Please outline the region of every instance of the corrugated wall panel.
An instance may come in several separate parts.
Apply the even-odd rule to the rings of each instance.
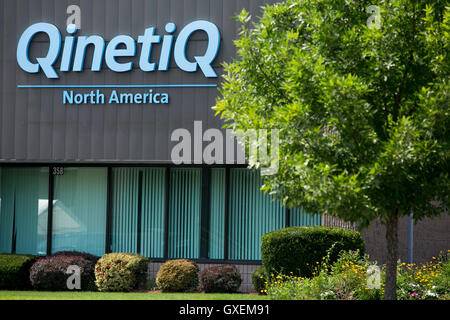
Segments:
[[[277,2],[273,0],[253,0],[249,1],[231,0],[214,1],[200,0],[135,0],[131,1],[121,0],[70,1],[52,0],[0,0],[0,112],[0,162],[102,162],[106,161],[123,162],[135,161],[156,162],[169,162],[172,147],[177,143],[170,140],[171,133],[178,128],[185,128],[193,132],[193,120],[202,120],[204,128],[222,128],[223,120],[215,116],[211,108],[218,93],[216,88],[169,88],[155,91],[168,93],[170,103],[166,105],[116,105],[62,105],[62,88],[29,89],[17,88],[18,84],[75,84],[173,84],[184,83],[217,84],[218,78],[205,78],[202,72],[188,73],[181,71],[171,58],[168,72],[142,72],[139,68],[139,45],[136,57],[129,59],[134,62],[133,71],[125,73],[110,72],[103,63],[102,72],[90,72],[91,53],[86,54],[86,63],[83,72],[58,72],[61,79],[47,79],[42,73],[29,74],[20,69],[16,61],[16,46],[23,31],[33,23],[44,22],[55,24],[60,31],[63,39],[67,34],[65,30],[67,6],[75,3],[81,6],[81,27],[76,36],[101,35],[107,43],[113,36],[126,33],[136,39],[147,27],[155,26],[159,35],[165,35],[164,27],[167,22],[174,22],[177,26],[175,37],[187,23],[199,19],[209,20],[218,26],[222,37],[221,47],[213,65],[218,74],[222,73],[222,62],[231,60],[236,51],[233,41],[237,37],[239,24],[231,18],[245,7],[255,17],[259,16],[263,4]],[[200,32],[193,35],[187,50],[187,57],[204,54],[206,42],[204,33]],[[30,48],[32,57],[38,57],[44,54],[48,44],[45,36],[38,36]],[[152,55],[158,63],[160,45],[154,45]],[[119,92],[145,93],[146,89],[124,89]],[[91,89],[74,89],[76,93],[89,93]],[[103,93],[108,97],[113,89],[103,89]],[[55,65],[59,66],[59,59]]]
[[[229,235],[228,254],[229,259],[244,260],[261,260],[260,248],[261,236],[266,233],[274,230],[283,228],[285,225],[285,210],[280,201],[273,201],[273,197],[264,194],[260,189],[262,181],[258,171],[239,169],[230,169]]]

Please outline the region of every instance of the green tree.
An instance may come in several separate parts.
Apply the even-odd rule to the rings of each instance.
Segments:
[[[385,299],[396,299],[397,228],[399,217],[413,213],[415,220],[438,215],[449,207],[449,138],[450,59],[449,55],[450,13],[447,1],[425,0],[304,0],[289,0],[265,8],[259,22],[250,22],[250,17],[244,9],[238,17],[242,25],[241,33],[235,43],[238,48],[238,57],[226,66],[221,92],[214,109],[236,133],[253,129],[280,129],[279,172],[266,178],[262,189],[274,194],[288,206],[302,206],[309,211],[333,215],[350,222],[357,222],[362,229],[378,218],[386,227],[387,253]]]

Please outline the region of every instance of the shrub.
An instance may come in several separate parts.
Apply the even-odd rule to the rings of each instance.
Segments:
[[[95,263],[99,260],[100,257],[85,252],[69,251],[60,251],[55,253],[51,256],[77,256],[82,257],[87,260],[92,261]]]
[[[261,294],[265,294],[266,287],[266,283],[268,280],[267,274],[265,269],[263,265],[253,271],[252,274],[252,284],[253,288],[257,293]]]
[[[57,291],[70,290],[67,286],[67,280],[70,275],[66,273],[69,266],[74,265],[80,267],[80,274],[81,290],[96,291],[94,269],[96,261],[98,257],[85,253],[72,251],[70,252],[58,252],[51,256],[43,257],[36,260],[30,269],[30,275],[29,275],[33,288],[40,290]]]
[[[281,274],[291,274],[295,276],[311,277],[313,273],[315,263],[327,255],[327,250],[334,245],[333,250],[330,255],[330,263],[335,262],[340,251],[345,250],[359,250],[359,252],[364,253],[364,241],[359,232],[346,229],[317,226],[308,227],[292,227],[280,230],[273,231],[262,236],[261,250],[262,262],[268,273]]]
[[[200,289],[208,293],[232,293],[237,292],[242,281],[240,273],[238,269],[233,265],[227,265],[223,266],[216,266],[204,269],[200,274]]]
[[[164,263],[159,269],[156,277],[156,281],[158,288],[164,292],[190,292],[196,290],[198,283],[198,277],[199,269],[196,263],[192,261],[184,259],[179,259],[175,260],[170,260]]]
[[[109,253],[100,258],[95,266],[95,283],[100,291],[117,291],[126,292],[143,287],[145,285],[147,278],[147,273],[149,260],[146,258],[137,254],[127,253]]]
[[[28,255],[2,254],[0,254],[0,289],[13,290],[23,290],[31,288],[31,284],[29,276],[29,269],[36,259],[35,256]]]

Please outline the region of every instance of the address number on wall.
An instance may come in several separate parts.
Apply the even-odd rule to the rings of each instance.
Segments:
[[[64,167],[53,167],[53,172],[52,170],[53,175],[64,175]]]

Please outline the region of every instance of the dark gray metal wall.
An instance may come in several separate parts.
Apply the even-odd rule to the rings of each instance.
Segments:
[[[218,93],[216,88],[180,88],[156,89],[152,91],[169,93],[170,103],[166,105],[149,104],[143,105],[62,105],[62,89],[39,89],[17,88],[20,84],[176,84],[183,83],[220,84],[221,62],[230,60],[235,54],[234,40],[237,36],[239,24],[231,18],[245,7],[254,17],[261,15],[261,5],[277,2],[273,0],[75,0],[0,0],[0,163],[37,162],[47,163],[78,162],[138,162],[161,163],[170,161],[170,153],[174,143],[170,141],[170,135],[175,128],[186,128],[193,132],[193,120],[203,120],[203,130],[210,128],[221,128],[222,124],[211,109]],[[165,35],[164,27],[167,22],[174,22],[177,26],[176,36],[183,26],[194,20],[203,19],[211,21],[217,25],[222,35],[221,48],[213,65],[220,78],[205,78],[202,72],[187,73],[178,69],[172,59],[169,71],[144,73],[139,68],[127,73],[114,73],[107,69],[100,72],[90,72],[90,56],[87,52],[85,71],[78,73],[72,72],[60,73],[60,79],[49,80],[42,74],[27,74],[16,63],[16,50],[19,37],[26,28],[35,22],[48,22],[56,25],[64,38],[67,15],[66,10],[71,3],[81,6],[81,29],[76,36],[98,34],[107,41],[119,34],[127,34],[136,39],[147,27],[156,26],[158,35]],[[205,38],[199,33],[193,36],[188,52],[188,57],[203,51],[206,45]],[[46,38],[42,36],[31,46],[31,56],[37,56],[47,48]],[[149,89],[127,89],[118,91],[145,92]],[[159,57],[159,45],[154,48],[152,56]],[[137,56],[133,61],[137,62],[141,50],[138,44]],[[78,93],[89,92],[89,89],[76,89]],[[106,96],[112,91],[104,89]]]

